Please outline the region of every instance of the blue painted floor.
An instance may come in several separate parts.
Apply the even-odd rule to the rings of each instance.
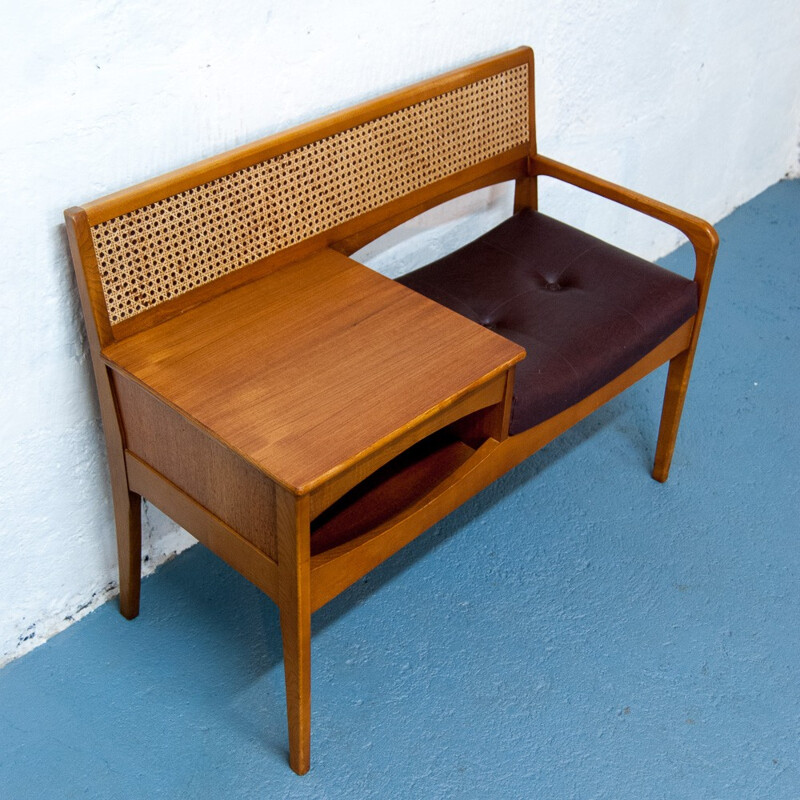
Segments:
[[[126,623],[113,601],[0,673],[0,798],[475,798],[800,798],[800,504],[798,500],[800,361],[800,181],[779,183],[719,223],[722,247],[670,482],[662,486],[649,478],[664,377],[663,370],[614,401],[465,506],[314,616],[312,771],[300,779],[287,768],[282,662],[277,614],[271,602],[208,552],[197,546],[166,565],[144,583],[141,617]],[[682,248],[664,263],[690,272],[690,252]]]

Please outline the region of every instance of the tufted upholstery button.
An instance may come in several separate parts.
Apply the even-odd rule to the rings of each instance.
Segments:
[[[401,283],[526,347],[527,357],[516,366],[514,398],[510,430],[513,435],[551,417],[600,388],[636,362],[690,318],[697,310],[697,286],[691,281],[535,211],[523,210],[460,250],[398,279]],[[581,291],[563,291],[580,286]]]

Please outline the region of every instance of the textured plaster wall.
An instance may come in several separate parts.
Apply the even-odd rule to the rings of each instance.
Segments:
[[[61,216],[64,208],[432,74],[525,42],[533,46],[537,56],[539,142],[541,151],[715,220],[787,173],[797,174],[800,124],[800,17],[795,0],[631,3],[570,0],[556,4],[526,0],[491,3],[476,0],[307,2],[105,2],[77,0],[69,4],[4,2],[0,41],[1,176],[0,205],[4,249],[0,277],[3,392],[0,413],[0,663],[20,655],[107,599],[115,591],[115,545],[101,432]],[[389,274],[424,261],[470,237],[508,212],[509,191],[499,187],[439,210],[370,246],[361,257]],[[631,223],[630,215],[545,185],[542,207],[648,256],[662,256],[679,242],[662,226]],[[151,507],[144,515],[146,570],[193,541]]]

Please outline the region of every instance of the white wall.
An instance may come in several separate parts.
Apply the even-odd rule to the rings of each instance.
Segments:
[[[715,220],[789,172],[797,175],[800,131],[800,18],[796,0],[731,0],[642,2],[569,0],[556,4],[535,0],[393,0],[176,2],[151,0],[47,2],[3,2],[0,32],[0,151],[3,157],[0,190],[3,254],[0,276],[3,387],[0,427],[0,663],[27,651],[114,594],[115,578],[114,536],[99,422],[62,223],[62,209],[302,121],[523,42],[534,47],[537,59],[539,143],[541,151]],[[508,191],[495,188],[386,237],[361,255],[393,275],[401,264],[420,263],[500,218],[509,207]],[[654,258],[672,249],[679,240],[661,226],[631,225],[629,215],[547,188],[543,208]],[[152,508],[144,517],[147,569],[193,541]]]

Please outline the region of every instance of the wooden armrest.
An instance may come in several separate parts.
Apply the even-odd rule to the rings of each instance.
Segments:
[[[710,224],[702,219],[643,195],[544,156],[537,154],[531,157],[530,170],[532,175],[552,177],[611,200],[665,223],[681,231],[691,241],[696,257],[696,267],[694,279],[700,286],[703,301],[713,270],[714,260],[719,242],[718,234]]]

